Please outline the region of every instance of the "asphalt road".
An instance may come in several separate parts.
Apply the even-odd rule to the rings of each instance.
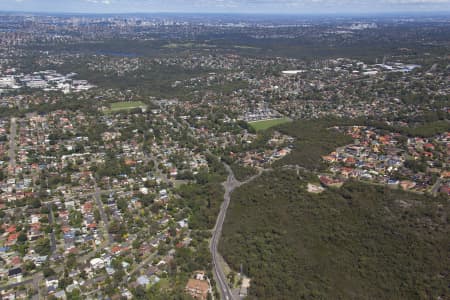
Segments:
[[[10,143],[9,152],[10,166],[9,164],[11,171],[12,169],[13,174],[15,174],[16,160],[15,151],[16,153],[16,143],[17,125],[16,118],[11,118],[10,131],[10,137],[9,135]]]
[[[8,290],[22,285],[33,283],[34,278],[31,278],[20,282],[8,284],[3,286],[0,286],[0,291],[4,290]]]
[[[145,267],[156,257],[157,253],[158,252],[155,252],[151,254],[145,259],[137,266],[132,270],[129,272],[128,276],[124,277],[123,282],[125,284],[127,280],[128,280],[136,273],[140,270]]]
[[[231,300],[235,299],[229,286],[221,264],[219,259],[218,246],[220,239],[226,214],[230,201],[232,192],[238,187],[244,184],[246,184],[260,176],[262,173],[262,171],[243,182],[238,181],[235,177],[231,168],[226,163],[224,165],[229,175],[227,179],[223,184],[225,191],[224,195],[224,199],[214,228],[212,237],[210,245],[210,250],[212,254],[213,262],[213,272],[215,277],[221,294],[223,299],[227,300]]]
[[[229,286],[222,267],[219,260],[218,246],[227,210],[230,202],[231,194],[235,188],[236,188],[242,184],[238,181],[237,181],[230,167],[225,164],[225,167],[229,175],[227,179],[223,184],[225,189],[224,200],[221,207],[216,223],[215,227],[213,231],[212,239],[210,245],[210,250],[212,254],[213,264],[213,271],[222,299],[229,300],[235,299]]]
[[[53,227],[51,234],[50,233],[51,249],[52,257],[55,253],[56,251],[56,242],[55,231]],[[49,210],[48,216],[50,225],[53,226],[54,222],[54,216],[52,206],[51,204],[47,204],[47,207]]]
[[[108,243],[109,247],[113,242],[113,238],[112,235],[108,232],[109,220],[104,210],[103,205],[101,198],[101,193],[100,189],[99,189],[96,181],[94,177],[94,183],[95,191],[94,196],[103,224],[103,231],[104,229],[106,236],[107,234]]]
[[[440,188],[442,184],[443,181],[440,177],[436,182],[434,186],[432,187],[431,192],[433,196],[437,196]]]

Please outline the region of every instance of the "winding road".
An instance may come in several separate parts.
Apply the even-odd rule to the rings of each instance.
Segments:
[[[220,262],[220,255],[218,251],[218,246],[220,239],[227,210],[230,203],[231,195],[234,190],[238,187],[251,181],[260,176],[262,172],[254,176],[243,182],[241,182],[236,179],[230,166],[226,164],[224,164],[225,167],[229,175],[228,175],[227,179],[223,184],[225,191],[224,195],[224,199],[214,228],[210,245],[210,250],[212,255],[213,271],[214,276],[218,285],[219,290],[223,300],[231,300],[235,299],[229,286],[224,272],[223,267]]]

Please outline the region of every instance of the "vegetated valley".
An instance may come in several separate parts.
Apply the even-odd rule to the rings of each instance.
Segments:
[[[450,241],[448,216],[450,212],[450,207],[447,197],[433,198],[384,187],[349,181],[340,189],[329,189],[320,194],[311,194],[306,191],[306,183],[317,181],[317,176],[291,170],[277,169],[236,190],[233,195],[220,247],[225,259],[238,271],[242,263],[244,272],[252,279],[249,299],[439,299],[444,299],[449,292],[450,259],[448,249]]]

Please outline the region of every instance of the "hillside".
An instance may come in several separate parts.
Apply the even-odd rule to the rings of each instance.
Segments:
[[[246,274],[253,279],[249,299],[435,299],[439,296],[450,297],[450,292],[448,288],[450,265],[448,250],[450,243],[450,226],[448,220],[450,205],[445,198],[432,198],[350,181],[339,190],[328,190],[321,194],[311,194],[305,191],[306,182],[313,180],[306,174],[297,175],[294,171],[277,170],[263,175],[250,184],[241,187],[234,192],[224,228],[220,251],[236,271],[242,263]]]

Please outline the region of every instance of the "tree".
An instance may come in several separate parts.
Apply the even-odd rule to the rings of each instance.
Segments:
[[[141,244],[141,241],[139,239],[135,239],[134,241],[133,239],[132,245],[133,249],[139,249]]]
[[[30,198],[29,200],[28,198],[27,204],[32,208],[37,209],[35,208],[39,208],[41,207],[41,203],[40,199],[36,198]]]
[[[203,168],[202,168],[195,177],[196,180],[198,184],[204,185],[204,184],[208,183],[209,179],[209,175],[207,170]]]
[[[71,210],[69,214],[69,224],[77,228],[81,227],[83,219],[81,212],[75,210]]]
[[[97,224],[98,223],[101,221],[101,217],[100,213],[98,209],[95,209],[94,212],[94,218]]]
[[[27,234],[23,232],[20,232],[19,237],[18,235],[17,241],[19,244],[23,244],[28,240],[27,238]]]
[[[32,261],[26,261],[23,266],[24,266],[25,272],[26,270],[28,272],[33,270],[37,267],[36,266]]]
[[[128,207],[128,201],[122,198],[117,201],[117,207],[123,212],[125,212],[126,211]]]
[[[139,285],[139,287],[138,285],[134,291],[134,295],[136,298],[137,299],[147,299],[145,288]]]
[[[41,238],[37,240],[34,248],[36,252],[40,255],[48,255],[51,253],[51,249],[50,240],[47,238]]]
[[[42,270],[43,272],[44,277],[46,278],[56,275],[56,273],[52,268],[51,269],[49,265],[45,265]]]
[[[75,300],[79,300],[83,299],[81,293],[82,292],[78,289],[74,289],[71,293],[67,293],[67,295],[68,299]]]
[[[72,253],[70,253],[67,258],[66,265],[69,269],[74,269],[77,265],[76,255]]]

